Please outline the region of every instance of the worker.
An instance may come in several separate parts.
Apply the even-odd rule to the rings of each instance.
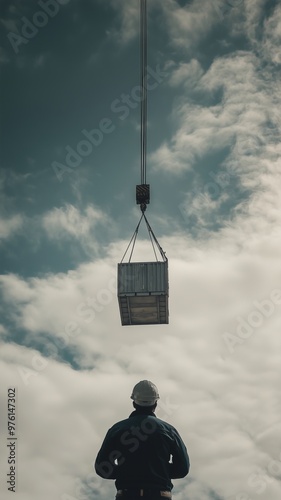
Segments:
[[[109,429],[105,437],[95,462],[96,473],[104,479],[115,479],[116,492],[116,500],[142,500],[146,499],[155,500],[165,497],[171,499],[173,485],[170,479],[183,478],[188,474],[190,466],[187,450],[177,430],[170,424],[156,417],[155,412],[159,395],[157,387],[151,381],[142,380],[133,387],[131,398],[133,402],[134,410],[127,419],[118,422]]]

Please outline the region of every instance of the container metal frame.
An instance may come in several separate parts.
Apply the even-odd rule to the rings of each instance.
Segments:
[[[130,325],[169,324],[168,298],[169,294],[168,273],[168,261],[166,258],[163,262],[159,261],[155,262],[136,262],[122,263],[118,264],[118,298],[122,326]]]

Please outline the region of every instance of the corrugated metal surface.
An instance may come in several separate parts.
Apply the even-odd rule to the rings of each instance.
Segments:
[[[124,263],[118,264],[118,294],[139,293],[168,293],[168,261],[163,262],[148,262]]]
[[[133,263],[118,264],[118,296],[120,311],[122,325],[168,324],[168,261],[163,262],[155,262]]]

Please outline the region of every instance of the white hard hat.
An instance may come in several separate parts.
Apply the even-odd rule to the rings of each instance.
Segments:
[[[138,383],[137,383],[133,389],[131,397],[137,405],[142,406],[150,406],[154,405],[159,397],[159,395],[157,387],[151,382],[147,380],[143,380]]]

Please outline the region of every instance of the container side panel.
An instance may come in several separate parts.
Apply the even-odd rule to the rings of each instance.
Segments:
[[[168,261],[164,262],[145,262],[118,264],[118,298],[122,325],[167,324],[169,315],[168,308]]]
[[[168,293],[168,281],[167,262],[146,262],[144,263],[132,263],[118,264],[118,293],[135,292],[157,292]]]

